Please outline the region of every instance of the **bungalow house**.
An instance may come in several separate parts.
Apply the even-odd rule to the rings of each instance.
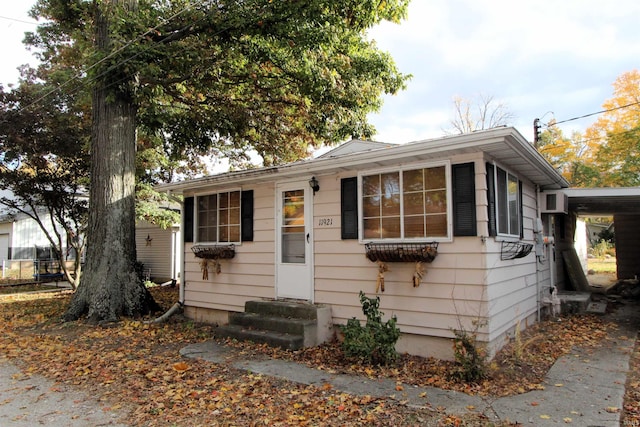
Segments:
[[[499,349],[516,327],[524,328],[538,319],[553,282],[552,229],[559,223],[552,205],[544,213],[539,203],[569,184],[515,128],[500,128],[397,145],[352,140],[320,157],[286,165],[231,172],[163,186],[162,190],[183,196],[183,279],[180,290],[187,317],[226,326],[256,302],[271,301],[322,307],[330,325],[345,324],[351,317],[363,318],[358,294],[380,295],[380,307],[386,317],[395,315],[402,334],[396,350],[418,355],[450,358],[453,329],[473,330],[492,353]]]

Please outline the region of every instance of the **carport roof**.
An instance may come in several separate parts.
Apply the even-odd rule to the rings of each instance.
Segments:
[[[577,212],[580,216],[607,216],[617,214],[640,214],[640,187],[626,187],[624,188],[567,188],[562,191],[568,195],[569,210]]]

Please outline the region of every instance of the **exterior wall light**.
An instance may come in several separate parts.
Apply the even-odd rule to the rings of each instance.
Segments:
[[[314,195],[318,192],[320,188],[318,180],[317,180],[314,175],[309,181],[309,184],[312,190]]]

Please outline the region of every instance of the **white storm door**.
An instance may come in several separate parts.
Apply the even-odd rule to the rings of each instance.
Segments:
[[[277,208],[276,219],[276,239],[277,243],[276,252],[276,297],[281,298],[287,298],[307,300],[312,300],[313,292],[312,250],[313,246],[312,235],[312,205],[311,192],[307,181],[278,185],[276,193],[276,204]]]

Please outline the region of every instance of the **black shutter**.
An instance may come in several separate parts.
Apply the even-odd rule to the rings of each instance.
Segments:
[[[518,191],[519,191],[518,197],[519,203],[519,213],[520,235],[520,239],[524,238],[524,228],[523,221],[524,223],[523,210],[523,186],[522,181],[519,180],[518,183],[519,183],[519,187]]]
[[[488,216],[489,236],[497,236],[496,217],[496,213],[495,190],[496,188],[495,183],[494,166],[490,163],[486,163],[487,183],[487,188],[488,212]]]
[[[194,197],[184,197],[183,210],[184,208],[183,217],[183,228],[184,242],[194,242]]]
[[[353,177],[351,178],[345,178],[341,180],[341,235],[342,239],[358,239],[358,202],[357,177]]]
[[[241,191],[241,239],[244,243],[244,241],[253,241],[254,221],[253,222],[254,209],[253,190],[246,191]]]
[[[475,174],[474,163],[452,165],[453,197],[453,228],[454,236],[476,236],[476,214],[475,191]]]

